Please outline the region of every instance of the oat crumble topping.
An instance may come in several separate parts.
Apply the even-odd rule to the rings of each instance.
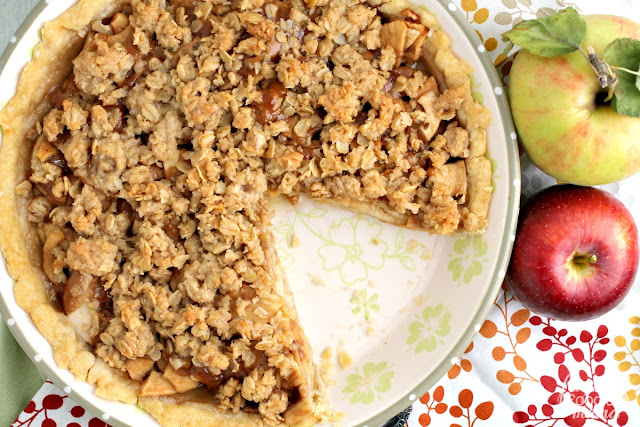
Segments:
[[[462,127],[457,114],[468,88],[460,86],[442,91],[419,58],[429,31],[408,8],[404,19],[390,20],[378,11],[381,0],[291,0],[132,0],[130,6],[108,19],[93,22],[68,79],[48,95],[53,109],[43,119],[33,153],[29,180],[19,184],[18,193],[29,199],[28,220],[36,226],[43,245],[43,269],[50,282],[50,295],[101,359],[141,384],[141,396],[166,396],[206,387],[221,408],[258,412],[267,425],[287,421],[287,414],[312,391],[305,388],[311,363],[309,348],[282,289],[283,283],[269,229],[273,214],[267,205],[267,195],[284,194],[294,201],[301,194],[320,199],[332,199],[348,206],[351,201],[381,204],[408,219],[405,225],[441,234],[480,231],[485,225],[467,208],[468,174],[464,161],[486,144],[486,131]],[[296,416],[312,409],[296,407]]]

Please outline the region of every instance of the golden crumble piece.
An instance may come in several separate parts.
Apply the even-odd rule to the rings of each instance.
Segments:
[[[67,254],[67,264],[72,269],[99,277],[111,272],[116,268],[116,257],[118,254],[118,247],[102,238],[90,239],[88,240],[81,237],[70,245]]]

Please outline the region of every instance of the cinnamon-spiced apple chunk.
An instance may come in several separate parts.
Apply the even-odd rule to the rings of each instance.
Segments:
[[[39,272],[51,305],[66,316],[55,317],[80,343],[66,350],[51,340],[59,357],[79,377],[96,383],[101,396],[136,402],[165,425],[308,425],[332,416],[279,263],[270,229],[272,215],[266,197],[282,193],[294,201],[301,195],[363,212],[393,224],[440,234],[478,234],[485,230],[491,190],[491,167],[485,156],[488,112],[470,96],[470,67],[449,51],[449,41],[432,16],[402,0],[241,0],[225,1],[211,0],[83,0],[43,32],[47,59],[64,47],[50,41],[54,30],[63,32],[77,49],[65,72],[52,73],[58,80],[46,87],[33,128],[21,133],[12,103],[1,117],[6,145],[31,143],[25,174],[14,179],[26,222],[23,241],[38,248],[28,265]]]

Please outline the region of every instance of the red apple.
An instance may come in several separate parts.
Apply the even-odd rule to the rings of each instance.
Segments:
[[[600,316],[618,305],[632,287],[639,263],[638,231],[632,216],[623,203],[607,192],[594,188],[569,185],[558,185],[545,189],[531,197],[521,211],[516,238],[506,279],[507,285],[513,294],[524,306],[542,315],[561,320],[584,320]]]

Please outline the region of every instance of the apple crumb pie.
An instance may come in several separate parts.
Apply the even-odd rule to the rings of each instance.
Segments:
[[[402,0],[83,0],[47,25],[33,62],[24,70],[16,96],[0,115],[3,128],[2,248],[16,282],[15,295],[53,347],[57,364],[96,386],[97,395],[139,405],[164,425],[308,425],[333,417],[276,254],[270,226],[273,215],[266,201],[273,195],[286,195],[293,203],[302,195],[368,214],[392,224],[440,234],[478,234],[485,230],[491,193],[491,166],[485,155],[489,112],[471,96],[469,65],[452,54],[448,39],[431,14]]]

